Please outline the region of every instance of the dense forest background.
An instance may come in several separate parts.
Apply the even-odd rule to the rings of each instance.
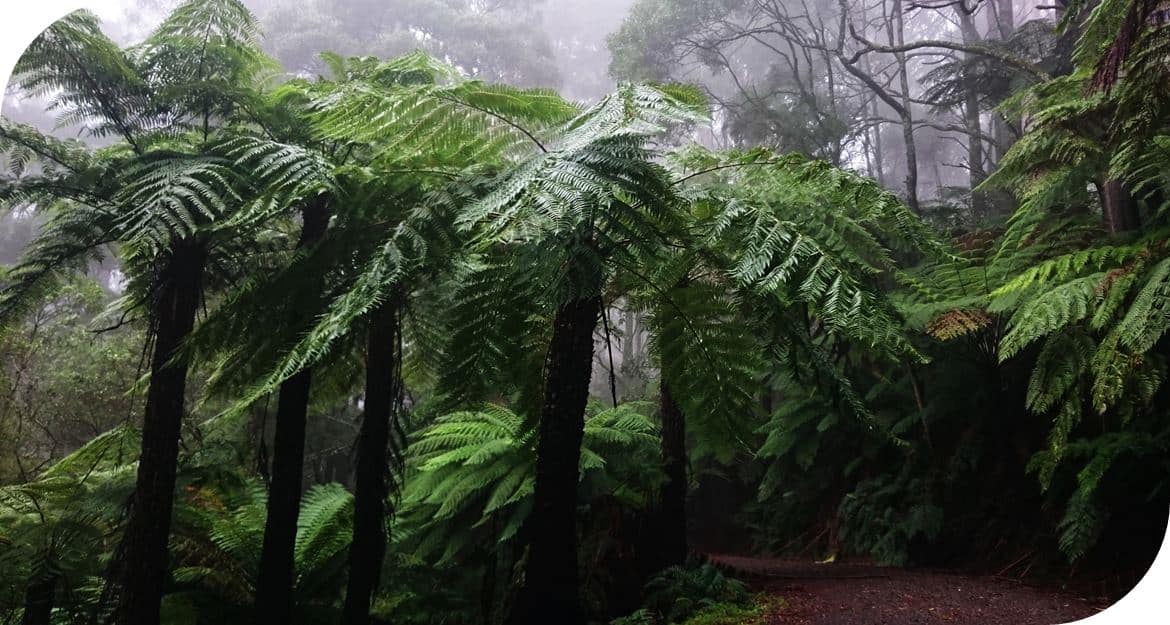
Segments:
[[[1121,595],[1141,577],[1163,539],[1170,502],[1170,338],[1168,10],[1153,0],[928,0],[125,0],[65,18],[39,37],[15,68],[0,128],[0,264],[0,620],[35,625],[110,619],[119,623],[301,622],[534,623],[555,612],[570,622],[682,622],[700,611],[755,611],[742,587],[702,561],[700,554],[744,553],[973,570]]]

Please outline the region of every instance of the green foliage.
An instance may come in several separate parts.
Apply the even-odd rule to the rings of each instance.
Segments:
[[[177,589],[171,597],[182,598],[203,618],[214,614],[246,616],[251,607],[264,529],[266,496],[262,485],[252,482],[240,488],[222,489],[203,485],[188,489],[183,523],[172,543],[176,559],[175,578]],[[341,594],[344,568],[352,535],[353,496],[338,483],[313,486],[304,494],[298,519],[294,556],[294,586],[295,610],[306,622],[326,622],[336,617],[334,603]]]
[[[118,243],[134,296],[125,300],[131,309],[151,297],[171,249],[182,241],[198,240],[213,251],[211,266],[227,269],[232,266],[221,254],[231,254],[231,245],[208,245],[204,229],[240,207],[248,185],[228,167],[229,163],[208,152],[211,141],[235,121],[233,116],[254,94],[252,79],[263,63],[251,14],[236,0],[193,0],[182,5],[141,46],[121,51],[101,33],[95,17],[82,11],[57,22],[37,38],[14,70],[14,85],[33,93],[52,93],[64,124],[84,122],[91,137],[115,137],[119,143],[84,154],[80,147],[6,124],[0,148],[22,163],[32,154],[50,165],[33,174],[5,180],[0,190],[0,206],[16,210],[32,204],[48,208],[48,223],[10,275],[0,302],[0,312],[11,319],[51,292],[64,273],[77,271],[105,244]]]
[[[0,485],[27,480],[59,468],[45,468],[74,450],[108,431],[136,415],[137,394],[129,392],[139,374],[138,363],[141,353],[141,335],[137,328],[127,327],[94,335],[93,328],[110,324],[100,312],[112,297],[94,281],[80,279],[67,281],[50,300],[38,305],[25,320],[6,329],[0,337],[0,376],[4,390],[0,395],[0,432],[4,432],[4,442],[0,443]],[[129,429],[122,428],[109,457],[132,457],[138,452]],[[103,467],[109,459],[82,459],[80,466],[91,460]]]
[[[784,600],[778,596],[764,593],[752,597],[751,603],[746,605],[741,601],[723,601],[708,604],[694,612],[684,620],[678,622],[688,625],[762,625],[784,607]],[[666,622],[657,617],[654,612],[646,608],[642,608],[626,616],[611,620],[609,625],[653,625]]]
[[[475,411],[456,412],[439,418],[418,434],[407,448],[408,473],[398,511],[399,522],[393,527],[394,540],[421,558],[444,565],[459,562],[478,549],[493,551],[513,540],[531,511],[535,479],[535,435],[521,416],[501,406],[486,405]],[[612,496],[632,507],[644,507],[662,479],[655,469],[658,456],[658,427],[644,414],[645,406],[626,404],[593,413],[586,419],[580,464],[582,485],[578,495],[583,504],[602,496]]]
[[[868,179],[795,155],[777,157],[762,149],[744,153],[713,154],[694,147],[678,156],[679,166],[687,173],[683,179],[707,175],[719,176],[713,181],[706,181],[700,193],[711,195],[703,201],[724,201],[726,209],[712,219],[712,235],[734,241],[731,278],[758,294],[805,305],[835,332],[892,355],[914,353],[895,318],[876,291],[873,281],[877,275],[897,269],[891,250],[910,250],[942,253],[942,245],[897,198]]]
[[[654,253],[663,233],[671,224],[676,195],[664,169],[653,161],[657,154],[649,144],[652,139],[665,133],[667,126],[701,120],[702,108],[687,91],[626,84],[586,111],[560,126],[551,139],[535,142],[535,149],[494,183],[491,191],[461,212],[455,223],[463,230],[480,227],[479,240],[515,244],[522,241],[545,240],[552,244],[547,266],[560,267],[551,282],[554,304],[599,293],[611,263],[637,267],[637,257]]]
[[[1148,441],[1161,439],[1167,427],[1157,398],[1165,383],[1165,357],[1160,351],[1167,328],[1164,310],[1166,264],[1163,155],[1158,146],[1169,118],[1165,106],[1165,67],[1146,54],[1164,45],[1157,29],[1143,26],[1150,7],[1140,2],[1107,2],[1072,7],[1068,14],[1082,20],[1071,72],[1019,91],[1001,105],[1007,112],[1029,115],[1030,129],[1009,151],[983,186],[1010,188],[1021,202],[1001,236],[969,254],[967,264],[925,270],[914,284],[934,291],[905,309],[926,318],[927,331],[944,341],[981,340],[985,354],[1009,367],[1019,363],[1030,371],[1024,406],[1042,420],[1045,446],[1036,451],[1028,466],[1051,502],[1064,511],[1058,526],[1060,547],[1071,560],[1086,555],[1107,523],[1098,487],[1120,451],[1117,440],[1125,440],[1139,457],[1149,452]],[[1105,191],[1121,187],[1121,195],[1110,200]]]
[[[753,598],[751,606],[746,606],[733,602],[721,602],[702,608],[682,623],[686,625],[763,625],[779,611],[784,608],[784,600],[776,596],[762,593]]]
[[[913,478],[909,480],[882,477],[860,482],[855,490],[841,502],[841,541],[849,548],[872,554],[878,562],[893,565],[904,565],[907,561],[910,543],[918,539],[930,541],[937,537],[942,528],[943,511],[924,497],[923,485]],[[905,493],[910,493],[908,503]]]
[[[755,383],[763,364],[761,351],[755,338],[741,331],[747,321],[739,309],[739,303],[726,293],[726,286],[716,283],[694,281],[667,291],[651,318],[652,328],[651,347],[661,365],[661,374],[688,419],[688,426],[703,443],[695,452],[708,448],[725,462],[748,447],[750,417],[755,411]]]
[[[49,467],[38,479],[0,487],[0,538],[5,544],[0,560],[0,612],[11,614],[24,603],[23,590],[28,585],[50,579],[65,596],[75,594],[78,602],[64,606],[63,615],[81,616],[88,612],[92,579],[102,572],[108,547],[108,534],[120,521],[123,502],[134,486],[133,456],[119,456],[132,441],[136,433],[133,428],[120,428],[99,436]]]
[[[210,372],[210,395],[230,406],[213,422],[187,421],[163,618],[176,624],[243,620],[253,600],[266,511],[265,488],[242,464],[245,434],[263,441],[264,423],[243,427],[292,375],[313,369],[312,417],[356,413],[370,313],[393,303],[399,365],[385,382],[403,390],[393,417],[391,552],[373,610],[379,620],[415,623],[438,619],[436,604],[465,617],[503,595],[524,563],[522,529],[534,503],[536,431],[552,315],[564,303],[592,296],[637,318],[652,355],[647,376],[673,395],[685,416],[692,481],[719,472],[756,489],[751,521],[768,550],[841,550],[900,565],[964,532],[979,503],[1027,501],[1037,541],[1050,532],[1069,559],[1087,558],[1116,521],[1116,500],[1165,492],[1170,429],[1165,419],[1170,289],[1166,43],[1142,27],[1152,3],[1112,1],[1068,7],[1083,26],[1072,72],[1050,79],[1029,61],[1008,68],[989,59],[1057,53],[1044,25],[1021,26],[1014,39],[939,65],[926,77],[933,106],[956,109],[975,70],[984,104],[1029,124],[980,191],[1006,187],[1021,203],[1002,229],[970,231],[947,243],[879,183],[821,160],[759,148],[718,152],[679,142],[703,129],[710,105],[698,87],[668,83],[686,36],[746,10],[741,2],[641,2],[610,42],[616,75],[660,82],[623,85],[593,105],[575,105],[551,90],[491,83],[467,77],[508,75],[458,34],[490,32],[502,23],[457,3],[410,2],[409,42],[432,49],[387,59],[321,55],[330,76],[271,84],[254,17],[236,0],[184,1],[142,44],[122,50],[105,36],[91,13],[73,13],[37,38],[15,70],[17,89],[50,98],[61,122],[112,144],[99,149],[5,120],[0,124],[0,204],[16,218],[30,215],[44,224],[19,261],[2,276],[3,379],[12,396],[0,398],[2,451],[0,593],[14,615],[30,582],[58,579],[58,620],[81,620],[95,604],[94,590],[118,533],[138,451],[133,376],[140,330],[89,337],[107,293],[69,278],[116,253],[130,288],[111,308],[150,319],[177,250],[207,251],[201,298],[211,306],[181,354]],[[588,585],[606,577],[607,550],[652,516],[663,480],[660,433],[652,405],[588,407],[577,490]],[[353,498],[340,483],[309,487],[297,518],[294,594],[299,622],[335,622],[352,531]],[[837,161],[848,151],[850,111],[823,109],[820,79],[798,98],[740,93],[717,128],[731,142],[758,141]],[[615,623],[757,623],[776,606],[749,599],[743,586],[705,565],[667,569],[647,586],[646,607]],[[80,439],[46,445],[27,425],[53,432],[87,412],[100,413]],[[1127,188],[1133,219],[1121,221],[1103,190]],[[794,85],[770,67],[756,86],[780,93]],[[363,45],[398,46],[367,31]],[[697,60],[710,69],[729,63],[712,54]],[[310,23],[329,2],[305,3]]]
[[[653,614],[657,615],[664,623],[719,623],[718,617],[728,616],[737,609],[746,608],[750,598],[745,586],[739,581],[725,577],[718,569],[708,563],[699,565],[675,566],[662,571],[649,581],[645,590],[645,607]]]
[[[651,611],[642,608],[628,615],[611,620],[609,625],[652,625],[656,622]]]

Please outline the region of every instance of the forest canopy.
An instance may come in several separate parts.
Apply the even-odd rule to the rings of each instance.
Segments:
[[[1170,44],[1163,5],[1145,0],[1067,1],[1044,9],[1007,0],[610,0],[595,6],[581,0],[140,0],[141,22],[105,22],[89,10],[64,16],[36,38],[14,67],[0,137],[0,620],[25,625],[107,622],[123,625],[374,623],[759,623],[790,608],[782,593],[752,595],[719,553],[897,567],[944,567],[1093,587],[1113,598],[1133,587],[1161,543],[1170,504],[1170,220]]]

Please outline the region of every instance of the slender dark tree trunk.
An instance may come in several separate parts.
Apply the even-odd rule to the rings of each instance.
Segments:
[[[483,576],[481,580],[480,599],[481,618],[484,625],[493,625],[494,620],[497,574],[499,557],[497,550],[489,544],[489,550],[485,557]],[[495,529],[495,524],[493,520],[493,534]]]
[[[682,410],[675,400],[667,383],[663,380],[660,384],[661,450],[666,482],[662,488],[658,510],[658,531],[660,538],[660,568],[685,564],[687,552],[686,498],[688,489],[685,420]]]
[[[524,583],[509,620],[513,625],[533,625],[551,623],[579,625],[584,621],[579,599],[576,512],[580,452],[593,355],[593,334],[601,307],[600,296],[570,302],[560,307],[555,316],[553,334],[546,361],[544,402],[540,417],[533,513],[528,522],[530,545]]]
[[[1126,186],[1119,180],[1111,179],[1099,184],[1099,192],[1105,218],[1109,232],[1114,234],[1138,229],[1140,225],[1136,204]]]
[[[295,576],[294,555],[297,523],[303,483],[306,422],[312,376],[310,367],[284,381],[280,386],[274,433],[273,452],[265,528],[258,574],[255,604],[255,622],[259,625],[286,625],[291,622]],[[323,196],[310,201],[302,210],[303,225],[296,249],[304,249],[319,241],[324,235],[329,218],[326,200]]]
[[[24,606],[22,625],[49,625],[54,604],[55,594],[58,578],[56,574],[46,574],[31,581],[25,591]]]
[[[372,597],[377,588],[386,545],[387,500],[389,492],[387,479],[392,418],[399,402],[399,299],[395,296],[390,298],[371,313],[368,327],[366,377],[364,413],[356,447],[354,518],[353,538],[349,556],[349,576],[342,620],[342,625],[366,625],[369,621],[369,613]]]
[[[273,447],[273,457],[267,505],[267,512],[255,598],[255,619],[258,624],[282,625],[290,622],[293,602],[292,591],[295,575],[294,555],[298,514],[301,497],[307,409],[311,385],[312,371],[307,368],[280,384]]]
[[[205,261],[205,250],[199,242],[183,241],[174,246],[164,272],[153,311],[155,341],[142,435],[142,441],[136,485],[124,534],[115,559],[113,581],[117,599],[113,616],[118,625],[158,625],[162,597],[168,575],[168,540],[174,496],[188,363],[177,354],[182,341],[192,330],[200,302],[202,273]]]

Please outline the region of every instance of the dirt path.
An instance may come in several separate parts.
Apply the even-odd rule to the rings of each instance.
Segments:
[[[931,624],[974,625],[1050,625],[1074,621],[1099,612],[1103,606],[1055,590],[1038,588],[999,578],[970,576],[939,571],[905,570],[857,564],[820,564],[789,560],[748,558],[732,556],[711,556],[711,562],[749,583],[754,589],[775,593],[783,598],[786,605],[769,619],[769,625],[908,625]]]

